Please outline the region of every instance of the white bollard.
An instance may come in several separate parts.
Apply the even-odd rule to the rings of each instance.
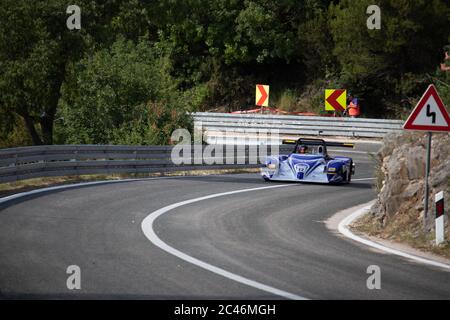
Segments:
[[[435,195],[436,212],[435,223],[436,241],[436,245],[438,245],[445,241],[444,232],[444,193],[445,192],[441,191]]]

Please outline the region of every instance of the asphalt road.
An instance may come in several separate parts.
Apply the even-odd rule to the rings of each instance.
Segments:
[[[71,298],[170,299],[280,299],[281,297],[228,279],[180,259],[158,248],[147,239],[141,228],[141,223],[151,212],[178,202],[222,192],[275,185],[264,181],[256,174],[166,178],[79,187],[37,195],[7,203],[0,207],[0,298]],[[349,185],[337,186],[292,183],[285,187],[234,194],[201,201],[176,208],[157,218],[154,225],[156,234],[169,245],[193,257],[233,273],[296,295],[313,299],[450,299],[450,273],[437,268],[411,262],[402,258],[374,251],[344,238],[327,229],[324,222],[337,211],[369,201],[375,197],[371,180],[358,180]],[[373,164],[367,154],[353,153],[357,166],[356,179],[370,178],[373,174]],[[381,269],[381,290],[369,290],[365,284],[369,275],[365,272],[369,265],[378,265]],[[81,269],[81,290],[68,290],[66,268],[70,265],[78,265]]]

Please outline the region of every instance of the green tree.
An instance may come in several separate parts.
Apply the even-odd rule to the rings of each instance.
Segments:
[[[64,87],[63,106],[60,115],[62,119],[67,143],[95,143],[108,144],[112,143],[149,144],[158,144],[167,143],[172,130],[178,127],[189,128],[189,119],[186,112],[193,109],[202,101],[201,92],[197,89],[181,93],[177,88],[177,81],[170,76],[171,64],[164,54],[144,40],[135,45],[133,41],[120,38],[109,48],[103,49],[73,65],[72,72],[75,83],[69,83]]]
[[[108,143],[162,143],[167,140],[169,128],[184,121],[184,110],[232,110],[254,106],[254,85],[259,82],[271,84],[271,103],[283,100],[290,110],[315,111],[323,105],[323,89],[330,86],[345,87],[361,98],[363,115],[375,117],[400,116],[407,113],[430,81],[436,81],[440,91],[445,93],[448,77],[434,71],[442,60],[442,48],[447,41],[449,26],[449,8],[445,0],[378,0],[382,15],[381,30],[368,30],[366,9],[372,1],[328,0],[243,0],[178,0],[150,1],[80,0],[76,2],[82,11],[82,30],[67,30],[66,25],[68,4],[61,0],[36,1],[18,0],[2,0],[0,4],[0,141],[2,146],[20,143],[49,144],[53,142]],[[24,127],[29,138],[23,134]]]
[[[330,28],[335,43],[333,52],[337,59],[341,70],[339,80],[342,85],[363,97],[366,106],[365,110],[373,115],[382,114],[390,108],[395,109],[401,102],[423,90],[426,85],[424,73],[435,69],[441,59],[439,49],[445,44],[450,26],[447,17],[449,9],[445,2],[440,0],[426,1],[427,0],[407,1],[381,0],[378,5],[381,9],[381,30],[369,30],[366,25],[366,8],[373,3],[369,0],[354,1],[342,0],[338,4],[330,6],[329,12],[330,18]]]
[[[244,1],[232,0],[204,1],[193,0],[183,1],[174,0],[161,3],[164,9],[156,20],[160,35],[159,44],[170,48],[170,57],[174,66],[174,76],[180,79],[182,87],[188,87],[207,82],[212,94],[208,106],[225,105],[231,109],[252,104],[255,83],[262,82],[272,83],[272,93],[286,86],[295,87],[305,82],[307,78],[313,78],[317,75],[322,75],[323,64],[331,68],[332,48],[330,38],[327,34],[327,8],[330,1],[310,0],[305,1],[287,0],[274,2],[266,0],[260,1],[248,0]]]
[[[118,8],[113,0],[100,2],[81,0],[76,3],[82,8],[82,30],[69,30],[66,25],[66,21],[69,16],[66,11],[68,5],[66,1],[58,0],[38,1],[16,0],[5,0],[0,2],[0,69],[0,109],[11,117],[21,117],[34,144],[52,144],[54,123],[56,113],[61,94],[61,87],[66,79],[66,71],[70,63],[79,59],[85,52],[87,48],[110,41],[111,37],[107,30],[111,17]]]

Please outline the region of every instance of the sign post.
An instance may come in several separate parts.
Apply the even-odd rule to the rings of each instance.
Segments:
[[[436,236],[435,240],[437,245],[441,244],[445,240],[444,233],[444,193],[445,192],[441,191],[435,195],[436,212],[435,221],[435,230]]]
[[[425,230],[426,228],[428,216],[429,187],[429,178],[430,168],[431,154],[432,132],[429,131],[427,134],[426,163],[425,175],[424,200],[424,210],[423,223]]]
[[[425,232],[427,231],[427,225],[429,201],[429,185],[428,180],[430,168],[432,132],[450,132],[450,118],[442,101],[438,94],[434,85],[430,85],[427,89],[410,115],[404,124],[403,129],[408,130],[423,131],[427,131],[427,139],[425,173],[424,208],[423,224]]]

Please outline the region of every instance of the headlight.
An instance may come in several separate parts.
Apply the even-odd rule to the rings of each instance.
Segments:
[[[267,164],[267,168],[270,169],[276,169],[276,164],[270,163],[271,164]]]

